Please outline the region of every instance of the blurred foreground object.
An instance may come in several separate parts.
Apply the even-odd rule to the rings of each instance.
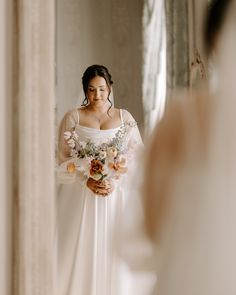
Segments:
[[[153,136],[146,168],[145,193],[144,203],[146,220],[145,221],[146,229],[155,247],[155,262],[158,281],[155,294],[167,295],[171,294],[184,295],[200,294],[205,295],[236,294],[236,282],[235,278],[236,268],[236,238],[234,232],[236,221],[236,188],[235,184],[236,168],[236,100],[235,96],[236,90],[235,76],[236,62],[236,36],[235,32],[236,22],[236,1],[226,1],[228,7],[223,11],[228,18],[217,15],[221,20],[214,31],[214,50],[217,73],[218,78],[214,96],[209,94],[207,90],[196,93],[190,97],[188,93],[176,93],[175,101],[168,106],[165,117],[157,127]],[[224,1],[212,1],[213,5]],[[213,14],[207,17],[216,17]]]

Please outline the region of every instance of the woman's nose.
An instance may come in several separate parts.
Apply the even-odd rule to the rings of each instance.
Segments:
[[[96,98],[100,97],[100,92],[98,91],[95,92],[95,96]]]

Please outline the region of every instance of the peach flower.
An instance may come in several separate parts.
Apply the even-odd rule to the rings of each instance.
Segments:
[[[126,166],[126,159],[123,157],[120,158],[120,159],[112,163],[110,163],[108,164],[109,168],[114,170],[120,174],[126,173],[128,170],[128,168]]]
[[[76,169],[76,167],[74,163],[72,162],[71,162],[67,164],[67,171],[70,173],[74,173]]]

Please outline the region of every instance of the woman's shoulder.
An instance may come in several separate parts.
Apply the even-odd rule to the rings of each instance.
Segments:
[[[132,115],[129,111],[125,109],[121,109],[122,114],[124,122],[125,121],[129,121],[127,122],[131,121],[135,121],[134,117]]]
[[[73,108],[69,110],[64,114],[64,115],[62,120],[65,121],[70,121],[77,122],[78,120],[79,113],[78,112],[79,109],[77,108]]]
[[[80,106],[80,107],[73,109],[77,111],[82,111],[82,112],[86,110],[86,106]]]

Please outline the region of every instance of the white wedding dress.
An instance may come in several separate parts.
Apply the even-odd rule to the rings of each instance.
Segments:
[[[125,220],[124,211],[129,196],[128,187],[129,172],[120,179],[115,181],[115,188],[112,194],[107,197],[103,197],[95,196],[93,192],[86,187],[86,179],[58,173],[58,188],[57,199],[58,213],[57,217],[58,233],[58,295],[129,295],[133,294],[132,287],[135,283],[128,268],[117,252],[117,247],[119,240],[119,232]],[[61,124],[59,139],[59,163],[62,163],[70,159],[69,154],[68,147],[65,143],[63,136],[64,132],[70,130],[75,130],[78,135],[80,140],[86,142],[90,140],[98,144],[113,138],[120,127],[106,130],[99,130],[82,126],[79,123],[79,114],[78,109],[74,109],[66,114]],[[142,141],[137,126],[130,128],[125,138],[127,146],[142,146]],[[121,124],[131,115],[125,110],[120,111],[121,117]],[[134,168],[134,163],[130,163],[128,167],[131,174],[131,164]]]

